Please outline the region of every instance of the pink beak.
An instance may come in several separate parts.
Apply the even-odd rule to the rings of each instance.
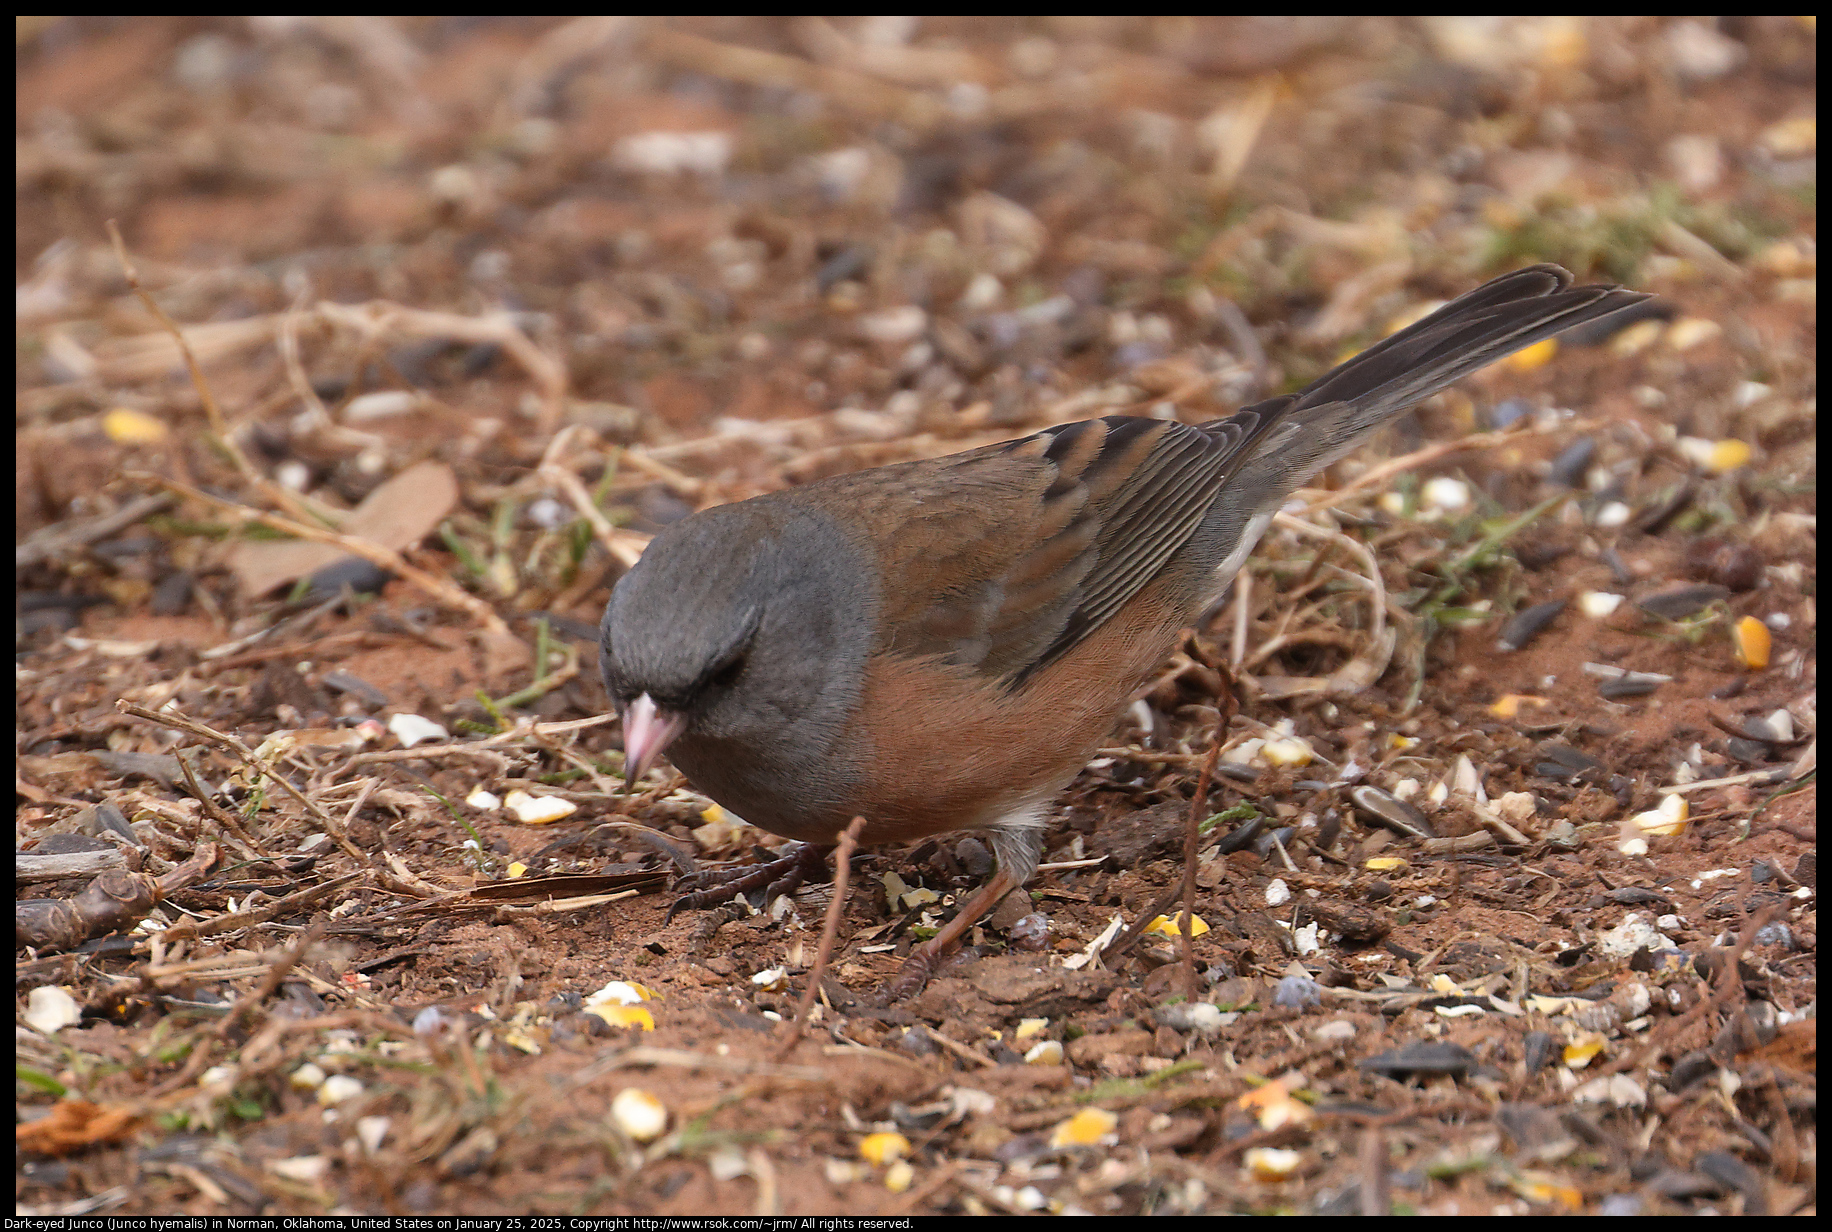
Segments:
[[[686,716],[659,709],[649,694],[644,693],[630,704],[623,717],[626,770],[627,781],[633,784],[645,774],[655,760],[681,733],[687,725]]]

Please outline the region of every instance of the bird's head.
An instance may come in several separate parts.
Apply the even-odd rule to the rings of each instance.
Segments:
[[[634,780],[671,744],[685,736],[696,743],[741,742],[751,754],[766,755],[774,744],[793,755],[796,741],[832,739],[856,700],[871,639],[876,596],[857,549],[828,517],[779,497],[766,497],[705,510],[665,529],[615,587],[601,625],[602,665],[607,689],[624,720],[626,764]]]

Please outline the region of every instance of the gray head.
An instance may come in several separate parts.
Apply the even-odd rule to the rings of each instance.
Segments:
[[[677,765],[699,779],[697,761],[780,757],[786,761],[827,748],[840,735],[856,701],[875,622],[876,594],[858,551],[826,516],[776,495],[705,510],[663,530],[613,592],[601,625],[602,663],[607,689],[625,720],[626,755],[635,774],[678,737]]]

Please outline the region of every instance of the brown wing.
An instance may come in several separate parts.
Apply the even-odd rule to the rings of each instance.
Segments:
[[[1150,419],[1116,417],[1066,424],[1016,441],[955,455],[822,482],[797,490],[853,525],[871,526],[884,581],[880,650],[908,655],[936,655],[1015,687],[1108,619],[1159,571],[1192,534],[1260,421],[1253,415],[1201,429]]]
[[[1147,419],[1113,417],[1058,426],[1012,448],[1015,453],[1035,449],[1044,440],[1043,455],[1057,464],[1058,483],[1083,490],[1097,520],[1087,570],[1065,624],[1047,643],[1010,669],[1021,679],[1059,657],[1106,620],[1162,570],[1173,555],[1184,546],[1245,453],[1245,446],[1269,426],[1283,406],[1281,402],[1261,405],[1269,414],[1244,413],[1202,429]]]
[[[883,577],[881,652],[939,656],[1014,687],[1083,640],[1150,582],[1189,539],[1223,486],[1234,481],[1240,517],[1216,524],[1215,535],[1240,537],[1255,514],[1271,510],[1295,487],[1396,413],[1470,371],[1524,346],[1647,297],[1608,286],[1572,287],[1566,270],[1542,264],[1499,277],[1355,357],[1296,394],[1275,398],[1198,428],[1150,419],[1111,417],[1062,425],[1019,440],[943,458],[839,477],[796,490],[796,496],[829,509],[843,526],[868,527]],[[1237,541],[1206,544],[1216,559],[1234,557]]]

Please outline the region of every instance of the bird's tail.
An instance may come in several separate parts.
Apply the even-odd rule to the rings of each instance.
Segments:
[[[1348,453],[1388,419],[1475,370],[1558,333],[1646,300],[1648,295],[1605,284],[1572,286],[1572,275],[1560,266],[1540,263],[1490,280],[1346,361],[1297,393],[1259,403],[1204,428],[1239,435],[1241,443],[1228,489],[1229,497],[1256,512],[1270,512],[1322,468]]]

